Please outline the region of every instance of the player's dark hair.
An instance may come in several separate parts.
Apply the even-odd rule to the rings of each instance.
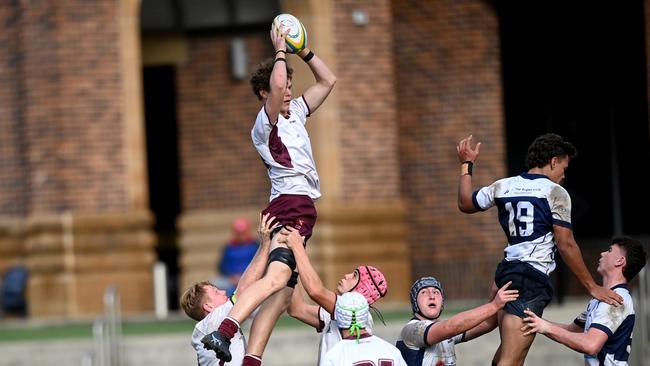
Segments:
[[[645,265],[647,260],[647,256],[642,243],[638,240],[624,236],[619,237],[612,238],[612,244],[615,244],[622,248],[625,252],[626,264],[623,270],[623,275],[629,283],[639,272]]]
[[[559,157],[568,156],[569,160],[577,156],[577,151],[574,145],[569,142],[564,140],[561,136],[553,133],[547,133],[536,138],[529,147],[527,153],[525,160],[525,164],[528,169],[537,168],[541,168],[550,163],[551,159],[554,157]]]
[[[252,74],[250,81],[253,91],[253,93],[257,96],[259,100],[263,100],[260,92],[263,90],[269,92],[270,92],[270,79],[271,75],[274,65],[274,58],[268,58],[257,65],[255,70]],[[285,63],[287,70],[287,79],[291,80],[293,71],[294,70]]]

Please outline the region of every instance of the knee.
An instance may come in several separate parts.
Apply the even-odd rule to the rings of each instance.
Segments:
[[[264,278],[267,288],[271,289],[271,292],[275,293],[276,292],[287,286],[287,284],[291,276],[291,270],[285,264],[277,263],[271,263]]]

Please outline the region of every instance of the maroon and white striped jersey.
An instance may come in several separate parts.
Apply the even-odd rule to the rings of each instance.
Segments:
[[[276,125],[272,125],[264,105],[257,116],[251,135],[255,147],[267,167],[269,177],[271,181],[271,190],[270,201],[282,194],[306,195],[315,200],[321,196],[319,177],[317,173],[310,140],[308,133],[305,127],[307,117],[311,111],[302,96],[291,101],[289,109],[290,114],[288,119],[279,114]]]
[[[395,346],[376,336],[365,334],[358,340],[355,338],[341,340],[330,350],[326,354],[322,364],[326,366],[407,366],[399,351]]]

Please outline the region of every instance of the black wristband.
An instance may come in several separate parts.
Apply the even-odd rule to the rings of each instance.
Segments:
[[[308,62],[314,57],[314,53],[311,51],[309,51],[307,55],[306,55],[302,58],[304,62]]]
[[[286,50],[277,50],[276,52],[275,50],[275,55],[276,55],[281,52],[286,54]]]
[[[465,161],[460,164],[468,164],[468,172],[462,175],[468,175],[472,176],[473,172],[473,164],[475,164],[471,161]]]
[[[286,64],[286,58],[275,58],[274,60],[274,64],[275,63],[279,61],[285,62]]]

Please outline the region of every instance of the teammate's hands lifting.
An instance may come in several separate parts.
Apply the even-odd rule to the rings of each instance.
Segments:
[[[478,158],[481,142],[478,142],[474,148],[472,148],[472,139],[473,135],[470,135],[466,138],[461,140],[457,146],[457,152],[460,164],[466,161],[476,162],[477,156]]]
[[[275,216],[269,217],[271,213],[261,214],[260,212],[260,222],[258,228],[258,233],[262,246],[266,245],[270,245],[271,241],[270,235],[272,231],[280,225],[279,223],[275,222]]]
[[[517,290],[507,290],[512,283],[512,281],[509,281],[497,291],[496,295],[492,301],[496,305],[500,308],[504,307],[507,302],[513,301],[517,299],[519,295]]]
[[[524,325],[521,329],[525,336],[527,336],[535,333],[546,334],[549,330],[550,326],[549,322],[539,317],[533,312],[527,309],[523,312],[528,316],[523,319]]]
[[[293,250],[299,247],[304,249],[304,236],[301,236],[299,230],[295,228],[288,226],[284,226],[282,230],[279,233],[280,237],[278,239],[278,243],[284,243],[288,247]]]
[[[613,290],[606,288],[602,286],[595,286],[589,291],[591,296],[594,298],[604,302],[610,305],[617,307],[623,304],[623,298]]]

